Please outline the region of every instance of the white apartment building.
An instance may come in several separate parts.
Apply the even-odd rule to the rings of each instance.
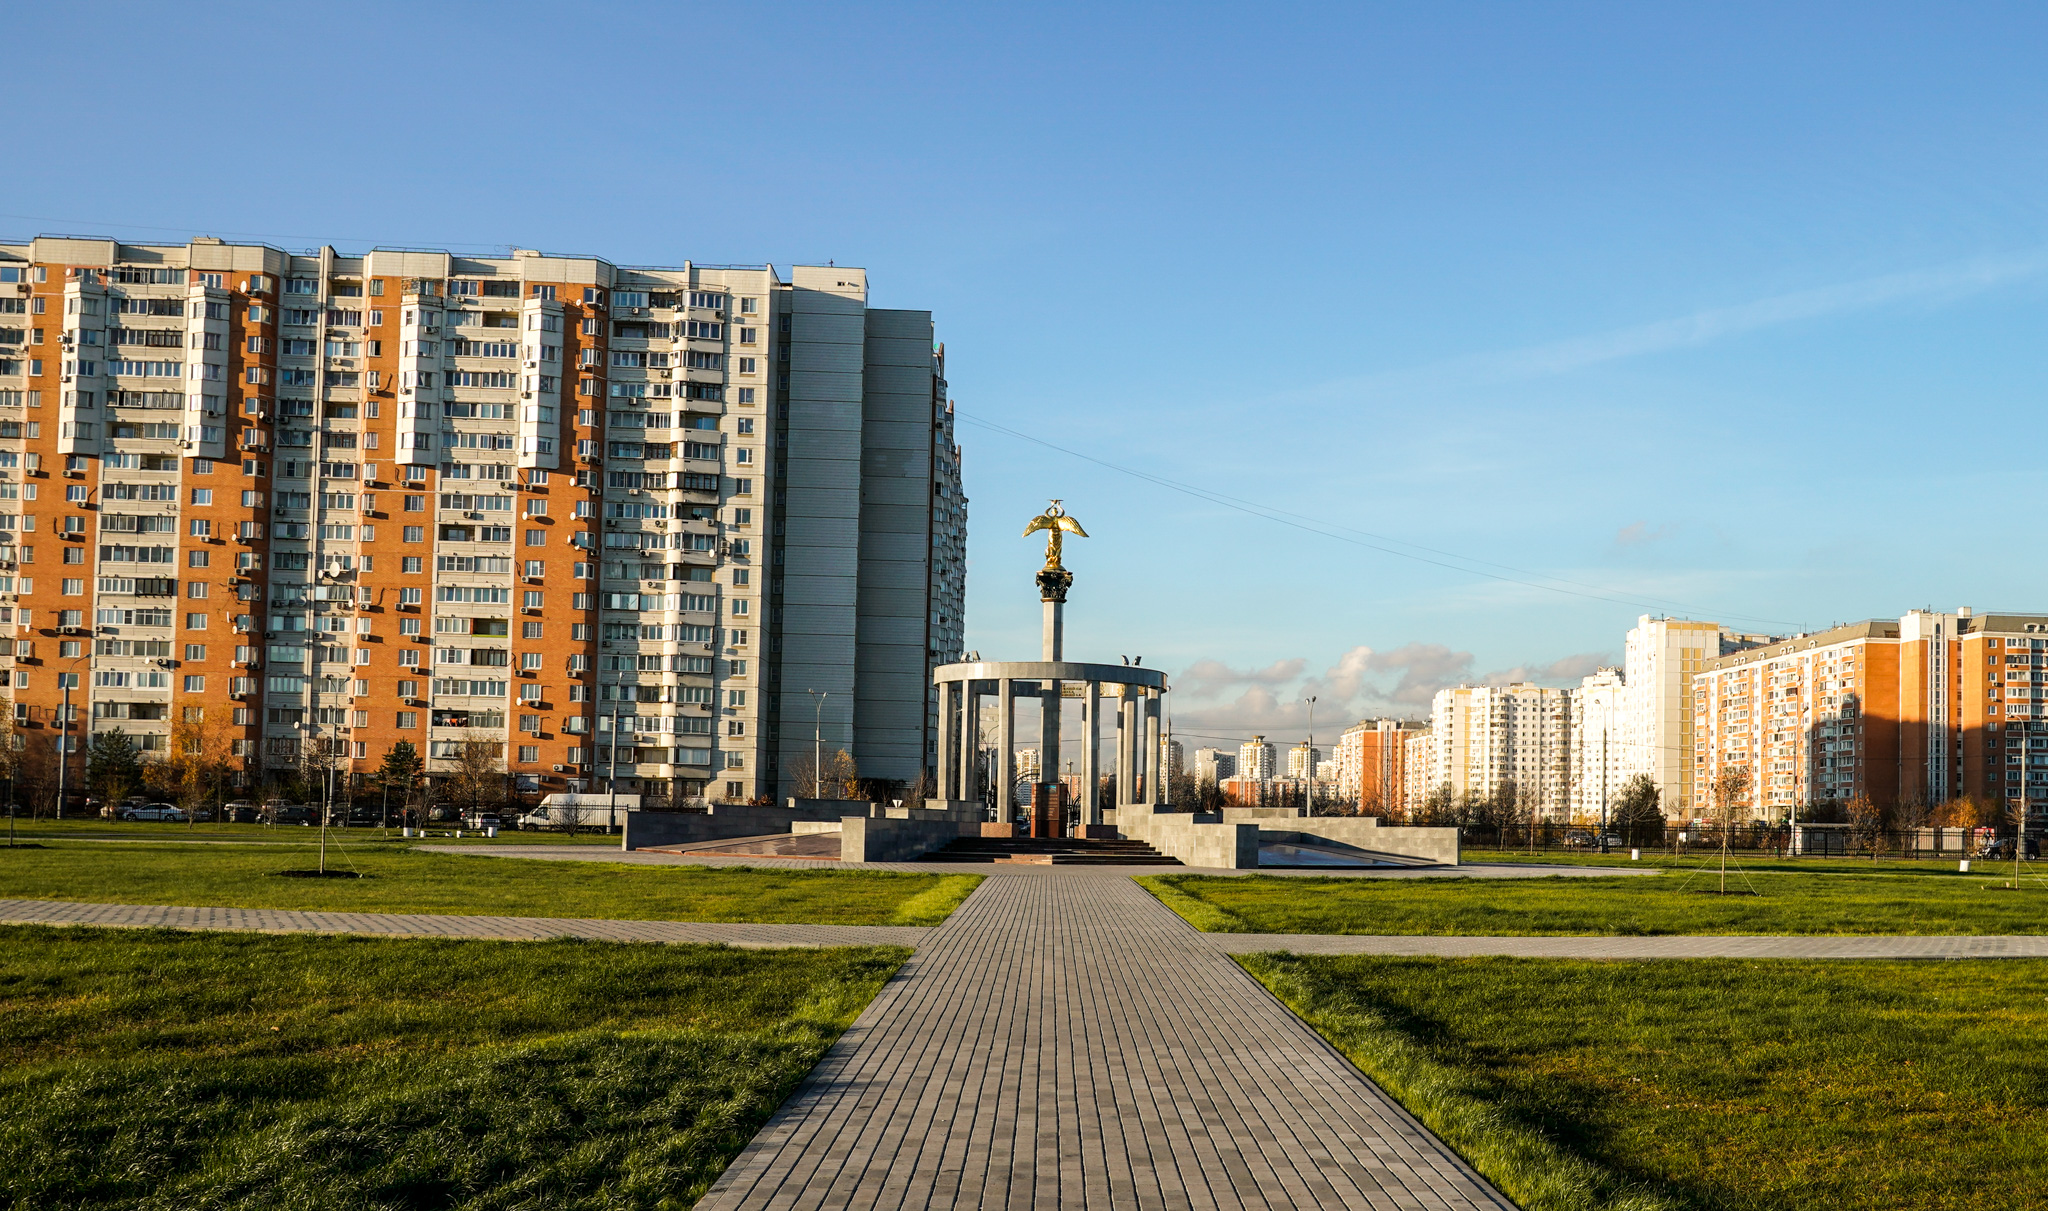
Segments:
[[[1219,783],[1236,775],[1237,755],[1211,746],[1195,749],[1193,771],[1194,776],[1199,783]]]
[[[1693,801],[1696,794],[1691,680],[1712,660],[1774,641],[1770,636],[1738,634],[1713,622],[1642,616],[1627,634],[1623,675],[1626,687],[1622,725],[1627,774],[1647,773],[1659,787],[1660,801],[1670,809]]]
[[[1288,753],[1286,776],[1295,779],[1321,776],[1319,771],[1323,763],[1323,753],[1321,749],[1311,749],[1305,741],[1291,748]]]
[[[1628,751],[1624,742],[1623,726],[1628,706],[1626,685],[1618,669],[1604,668],[1584,678],[1579,687],[1569,692],[1570,725],[1569,746],[1570,811],[1573,821],[1599,821],[1603,809],[1628,778]]]
[[[1266,741],[1263,735],[1255,735],[1250,741],[1241,745],[1238,752],[1236,772],[1235,776],[1261,783],[1269,781],[1277,775],[1277,753],[1274,745]]]
[[[1507,686],[1462,686],[1439,691],[1433,701],[1431,731],[1435,737],[1435,767],[1429,789],[1448,785],[1455,796],[1492,797],[1511,780],[1524,802],[1531,802],[1541,818],[1563,819],[1569,810],[1566,788],[1569,752],[1566,691],[1517,682]]]
[[[1433,728],[1424,728],[1419,730],[1399,733],[1398,740],[1401,762],[1401,786],[1400,801],[1403,812],[1412,820],[1422,809],[1424,801],[1436,785],[1438,743]]]

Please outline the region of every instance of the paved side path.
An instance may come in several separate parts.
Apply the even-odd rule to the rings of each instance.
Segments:
[[[1581,937],[1367,936],[1283,934],[1208,934],[1202,936],[1222,952],[1239,954],[1286,950],[1301,954],[1338,955],[1512,956],[1538,958],[1609,959],[1746,958],[1811,959],[1884,959],[1899,960],[2048,957],[2048,936],[1715,936]]]
[[[851,926],[574,919],[311,911],[208,907],[145,906],[0,899],[0,922],[242,931],[347,933],[392,936],[535,940],[565,937],[610,941],[689,943],[719,943],[742,947],[811,947],[865,945],[920,946],[933,931],[924,927]]]
[[[1502,1209],[1510,1204],[1204,938],[1125,877],[1070,873],[1065,878],[992,877],[938,930],[698,1204],[702,1211],[820,1208],[1305,1208]]]

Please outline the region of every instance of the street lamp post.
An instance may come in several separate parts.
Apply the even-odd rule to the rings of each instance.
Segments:
[[[821,741],[822,713],[822,706],[829,693],[807,688],[806,693],[813,696],[816,708],[814,720],[814,740],[813,799],[822,798],[822,745]]]
[[[1308,707],[1307,747],[1304,756],[1306,807],[1306,814],[1312,818],[1314,812],[1315,750],[1313,740],[1313,710],[1317,700],[1316,696],[1310,696],[1306,699]]]

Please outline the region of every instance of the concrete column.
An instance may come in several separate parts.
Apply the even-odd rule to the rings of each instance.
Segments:
[[[1102,821],[1097,789],[1098,781],[1098,769],[1100,682],[1087,681],[1084,702],[1084,724],[1082,740],[1082,802],[1083,822],[1089,825],[1100,825]]]
[[[1011,799],[1015,782],[1014,731],[1014,681],[1008,677],[996,681],[999,697],[998,752],[995,758],[997,823],[1010,823],[1013,819]]]
[[[1133,792],[1133,747],[1134,717],[1132,711],[1133,700],[1129,695],[1130,686],[1120,686],[1120,696],[1118,702],[1118,729],[1117,800],[1119,806],[1139,802]]]
[[[1161,779],[1164,763],[1161,757],[1161,698],[1158,689],[1146,689],[1143,701],[1145,719],[1142,734],[1144,739],[1143,776],[1147,803],[1156,806],[1164,805],[1164,797],[1161,787]]]
[[[1060,762],[1061,683],[1055,679],[1040,682],[1041,719],[1039,744],[1041,761],[1040,781],[1046,783],[1058,783],[1060,775]]]
[[[937,705],[938,706],[935,798],[944,801],[954,799],[952,775],[955,763],[954,726],[954,713],[959,687],[958,682],[940,682],[938,686]]]
[[[1047,662],[1058,662],[1063,660],[1063,621],[1064,601],[1043,601],[1042,652],[1041,659]]]
[[[972,680],[962,682],[963,696],[963,710],[960,740],[960,798],[979,802],[978,795],[980,732],[978,683]]]

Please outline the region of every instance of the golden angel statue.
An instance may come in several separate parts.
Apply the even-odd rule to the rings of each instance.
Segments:
[[[1037,531],[1043,530],[1048,532],[1047,556],[1044,569],[1048,571],[1063,570],[1061,561],[1063,532],[1084,538],[1088,536],[1077,520],[1067,515],[1060,500],[1053,499],[1044,513],[1032,519],[1023,532],[1026,537]]]

